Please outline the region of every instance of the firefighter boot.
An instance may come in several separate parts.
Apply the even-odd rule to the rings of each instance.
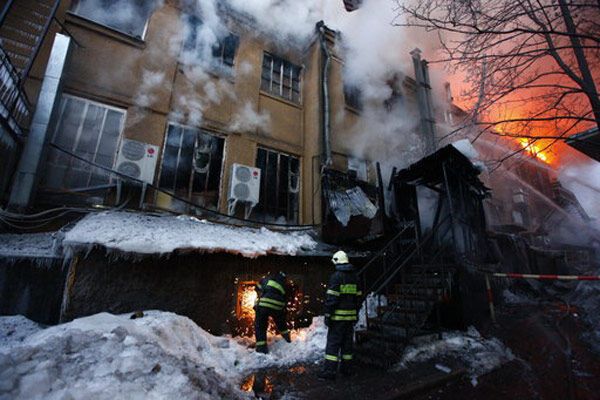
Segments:
[[[336,376],[336,375],[335,371],[329,368],[325,367],[317,374],[318,379],[323,380],[335,380]]]
[[[268,354],[268,348],[266,343],[264,344],[257,344],[255,350],[255,351],[259,353]]]

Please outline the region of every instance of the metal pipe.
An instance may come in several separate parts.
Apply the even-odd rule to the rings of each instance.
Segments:
[[[320,41],[322,52],[325,58],[321,71],[321,93],[323,110],[322,115],[323,146],[324,158],[324,166],[330,166],[332,163],[332,155],[330,137],[330,109],[329,86],[329,78],[330,60],[331,56],[326,41],[326,28],[324,22],[320,20],[317,24],[320,34]]]

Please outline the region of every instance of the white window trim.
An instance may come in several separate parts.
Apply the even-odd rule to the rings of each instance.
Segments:
[[[72,99],[83,102],[85,103],[84,110],[79,118],[84,118],[90,105],[98,106],[110,110],[122,113],[123,117],[119,129],[119,136],[117,140],[116,150],[110,170],[116,170],[116,164],[121,147],[125,125],[127,118],[127,110],[125,109],[109,105],[82,97],[67,94],[63,93],[61,98],[60,111],[53,130],[51,142],[55,142],[66,105],[66,99]],[[80,120],[78,126],[76,137],[69,151],[75,153],[80,140],[84,124]],[[100,141],[99,139],[96,144],[93,163],[96,163],[97,152]],[[102,132],[105,124],[107,113],[104,114],[100,132]],[[111,173],[111,183],[114,178]],[[98,168],[91,165],[90,163],[90,168]]]

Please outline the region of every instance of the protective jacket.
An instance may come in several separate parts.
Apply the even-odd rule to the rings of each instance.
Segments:
[[[263,279],[257,284],[257,288],[259,291],[259,297],[257,306],[260,307],[268,308],[279,311],[283,310],[286,305],[286,289],[285,276],[278,274],[273,275]]]
[[[287,297],[286,288],[286,277],[281,273],[277,273],[263,279],[256,285],[259,295],[256,306],[255,330],[256,344],[256,351],[263,353],[268,353],[267,342],[267,333],[269,318],[272,318],[279,332],[286,341],[290,342],[290,333],[287,327],[285,310]]]
[[[337,264],[335,272],[331,276],[326,293],[325,310],[325,317],[330,319],[330,321],[357,321],[358,311],[360,307],[360,301],[362,293],[359,288],[358,277],[354,269],[353,264]]]

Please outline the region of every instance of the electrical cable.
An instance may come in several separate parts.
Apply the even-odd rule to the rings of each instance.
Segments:
[[[245,219],[221,213],[201,206],[188,200],[173,194],[155,185],[127,175],[108,167],[106,167],[84,158],[51,142],[48,145],[70,156],[95,167],[114,174],[126,180],[132,181],[140,184],[144,184],[159,192],[167,195],[185,204],[189,205],[206,213],[223,218],[240,221],[246,224],[256,224],[262,226],[279,227],[285,230],[310,230],[321,225],[315,225],[309,224],[305,225],[295,224],[283,224]]]

